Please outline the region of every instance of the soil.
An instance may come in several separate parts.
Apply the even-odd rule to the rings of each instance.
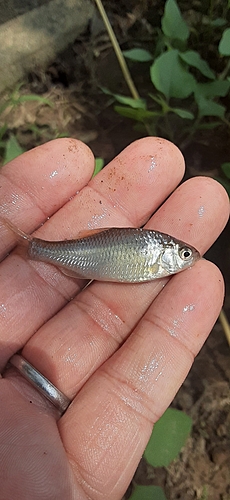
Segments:
[[[173,401],[172,406],[183,411],[192,417],[193,423],[192,432],[178,458],[173,461],[168,468],[153,468],[142,459],[134,477],[134,483],[139,484],[152,484],[163,487],[167,500],[192,500],[196,499],[211,500],[230,500],[230,494],[230,392],[229,383],[230,375],[229,348],[223,334],[220,324],[217,323],[205,345],[196,359],[190,373]],[[131,493],[132,485],[131,486],[128,493]]]
[[[129,95],[111,46],[100,19],[97,15],[87,32],[54,61],[45,72],[38,68],[33,74],[28,75],[28,79],[20,90],[24,94],[36,94],[49,100],[52,106],[37,101],[27,101],[19,106],[7,108],[0,116],[0,126],[7,120],[8,129],[15,133],[20,144],[26,150],[56,137],[66,135],[80,139],[91,147],[96,157],[102,157],[107,163],[132,141],[142,136],[144,132],[133,128],[132,122],[119,116],[113,109],[111,96],[105,95],[99,87],[104,86],[115,92]],[[153,468],[142,459],[133,480],[139,484],[154,484],[162,487],[168,500],[191,500],[195,499],[222,500],[230,500],[230,390],[229,386],[230,372],[229,346],[218,321],[208,340],[195,361],[190,373],[171,405],[184,411],[193,418],[193,430],[178,458],[167,468]],[[197,175],[218,176],[221,162],[229,161],[229,138],[222,127],[216,131],[201,134],[183,148],[187,166],[186,178]],[[137,39],[150,40],[152,27],[151,20],[152,10],[148,7],[158,2],[139,2],[132,0],[128,2],[120,2],[118,7],[105,2],[113,25],[123,49],[132,47]],[[230,312],[230,281],[229,258],[230,246],[229,227],[227,227],[219,239],[206,256],[218,264],[225,276],[227,290],[225,308],[228,316]],[[144,65],[140,75],[139,66],[132,65],[132,72],[134,79],[145,95],[149,90],[147,81],[148,67]],[[159,2],[155,23],[159,22],[164,2]],[[132,482],[124,498],[129,497],[133,487]]]

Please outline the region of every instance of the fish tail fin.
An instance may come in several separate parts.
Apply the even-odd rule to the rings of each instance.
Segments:
[[[1,216],[0,217],[0,223],[2,224],[10,230],[17,236],[17,240],[21,243],[27,244],[32,241],[32,237],[21,230],[15,226],[12,222],[5,218]]]

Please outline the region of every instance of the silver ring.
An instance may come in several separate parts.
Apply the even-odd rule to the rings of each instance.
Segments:
[[[25,378],[44,396],[63,414],[66,410],[71,402],[72,401],[59,390],[44,376],[36,369],[24,358],[20,355],[15,354],[9,361],[21,374]]]

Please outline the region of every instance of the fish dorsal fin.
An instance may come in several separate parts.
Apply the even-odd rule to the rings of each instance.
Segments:
[[[100,228],[84,230],[79,231],[76,236],[76,239],[81,239],[89,237],[94,235],[108,230],[112,228],[106,227],[108,228]]]

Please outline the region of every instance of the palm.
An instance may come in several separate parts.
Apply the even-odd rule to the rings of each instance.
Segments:
[[[0,417],[1,453],[1,498],[46,499],[119,499],[128,485],[150,435],[153,424],[166,409],[186,376],[194,357],[202,345],[218,315],[223,298],[223,280],[217,268],[205,260],[198,262],[194,267],[171,278],[144,284],[128,285],[95,282],[81,292],[84,283],[67,277],[54,267],[25,260],[20,253],[14,253],[1,262],[0,324],[1,340],[0,360],[2,370],[12,354],[21,348],[25,357],[74,402],[60,420],[53,407],[13,370],[8,370],[0,385],[1,411]],[[88,149],[78,141],[64,140],[54,141],[24,155],[2,169],[1,184],[2,213],[23,229],[31,232],[49,217],[54,216],[37,232],[43,239],[73,238],[81,229],[111,226],[141,226],[177,185],[183,174],[183,160],[177,149],[169,143],[159,139],[150,138],[132,144],[88,184],[93,170],[93,159]],[[178,188],[148,222],[148,226],[171,234],[195,246],[203,253],[213,243],[225,224],[228,216],[228,202],[226,194],[219,184],[207,178],[194,178]],[[3,259],[12,244],[13,235],[1,226],[1,254]]]

